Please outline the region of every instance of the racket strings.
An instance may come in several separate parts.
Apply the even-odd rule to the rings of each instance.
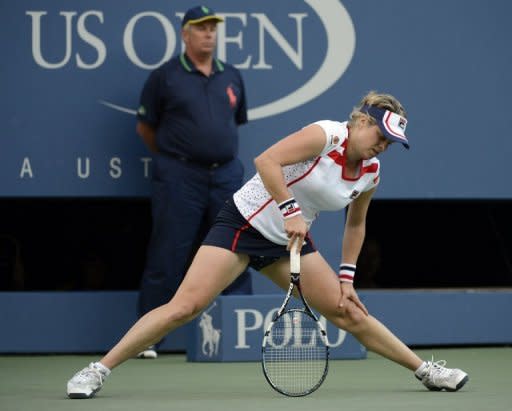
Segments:
[[[313,318],[301,311],[293,311],[285,314],[278,319],[271,328],[263,353],[265,368],[267,377],[278,391],[291,395],[304,395],[311,392],[319,386],[324,379],[327,369],[327,347],[321,338],[319,326]]]

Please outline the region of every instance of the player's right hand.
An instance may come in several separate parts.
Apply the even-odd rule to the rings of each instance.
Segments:
[[[285,231],[289,240],[287,246],[287,250],[290,251],[292,245],[296,240],[298,245],[297,249],[299,254],[303,245],[308,229],[307,225],[303,217],[300,214],[293,217],[284,220],[284,225]]]

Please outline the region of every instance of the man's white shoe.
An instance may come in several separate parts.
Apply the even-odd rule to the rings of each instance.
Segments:
[[[439,391],[443,390],[450,391],[456,391],[463,387],[469,379],[468,374],[459,369],[453,369],[445,368],[446,361],[442,360],[434,362],[432,358],[432,361],[427,361],[422,364],[415,373],[416,378],[422,381],[422,382],[430,391]]]
[[[137,355],[137,358],[146,359],[156,359],[158,356],[156,349],[154,345],[152,345],[145,350],[141,352]]]
[[[67,383],[67,394],[69,398],[76,399],[85,399],[93,397],[102,387],[103,383],[110,373],[109,369],[98,362],[94,363],[90,363],[89,366],[76,373]]]

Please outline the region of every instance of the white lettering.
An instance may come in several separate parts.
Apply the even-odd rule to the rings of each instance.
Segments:
[[[109,173],[112,178],[116,179],[120,178],[122,174],[121,165],[121,159],[118,157],[112,157],[110,161],[110,171]]]
[[[20,173],[20,178],[25,178],[25,174],[28,174],[28,177],[33,178],[33,174],[32,169],[29,158],[27,157],[25,157],[23,161],[22,166]]]
[[[149,176],[149,166],[152,160],[152,158],[150,157],[142,157],[141,160],[143,164],[144,176],[146,178],[150,177]]]
[[[239,46],[239,49],[244,50],[243,44],[242,33],[240,30],[237,36],[227,36],[226,30],[229,26],[228,21],[229,19],[236,18],[242,22],[245,28],[247,21],[247,13],[224,13],[220,15],[225,19],[225,24],[219,24],[217,27],[217,56],[220,60],[227,61],[227,50],[226,43],[233,43]],[[248,56],[246,60],[242,63],[229,62],[239,69],[248,69],[252,60],[252,56]]]
[[[319,331],[318,333],[316,327],[312,327],[314,321],[298,311],[292,311],[283,315],[280,320],[284,322],[284,325],[276,330],[276,335],[273,334],[274,328],[272,330],[269,336],[269,342],[272,346],[276,347],[287,346],[292,340],[292,345],[296,347],[307,346],[315,346],[317,343],[317,338],[320,338]],[[303,325],[307,326],[306,331],[303,333]],[[309,341],[304,341],[304,338],[309,338]]]
[[[159,12],[146,11],[133,15],[125,26],[123,37],[123,45],[127,56],[134,65],[144,69],[151,70],[159,66],[173,55],[177,44],[177,38],[176,31],[167,17]],[[271,69],[273,66],[267,62],[265,40],[269,35],[278,46],[300,71],[303,67],[303,19],[309,15],[305,13],[291,13],[287,15],[294,21],[296,33],[296,47],[291,44],[264,13],[253,13],[249,15],[256,20],[258,25],[258,62],[251,67],[252,55],[249,54],[243,62],[233,63],[238,69]],[[50,62],[43,57],[41,44],[42,28],[42,17],[47,15],[47,11],[26,11],[26,15],[31,16],[32,28],[32,52],[34,60],[39,66],[49,69],[56,69],[64,67],[70,60],[73,49],[72,41],[73,25],[73,18],[77,15],[77,11],[63,11],[58,13],[65,18],[65,51],[64,56],[59,62]],[[147,17],[156,19],[162,27],[165,37],[165,49],[161,58],[156,62],[152,63],[144,62],[135,49],[134,38],[135,27],[141,19]],[[229,61],[227,48],[227,44],[235,44],[240,50],[244,50],[243,31],[247,26],[247,13],[221,13],[226,23],[218,26],[217,57],[222,60]],[[79,52],[75,55],[77,67],[84,69],[94,69],[99,67],[105,62],[107,55],[107,48],[103,40],[89,31],[86,27],[86,20],[92,16],[97,18],[102,25],[104,21],[104,12],[97,10],[89,10],[79,16],[77,22],[77,31],[80,38],[95,49],[98,57],[92,62],[85,62]],[[242,23],[242,28],[234,35],[226,34],[229,28],[228,20],[237,20]],[[176,12],[175,16],[181,20],[183,16],[183,12]],[[181,41],[181,51],[185,50],[184,45]]]
[[[269,342],[272,346],[277,347],[286,346],[289,342],[292,337],[292,320],[289,313],[285,313],[280,319],[285,323],[283,327],[281,327],[277,330],[273,327],[269,336]],[[275,334],[274,331],[278,331]]]
[[[256,330],[261,328],[263,324],[263,316],[258,310],[252,309],[238,309],[235,310],[237,321],[237,343],[235,347],[237,349],[246,349],[250,348],[246,341],[246,332]],[[252,316],[253,320],[252,325],[248,325],[248,316]]]
[[[90,159],[86,156],[85,163],[85,170],[86,171],[82,170],[82,158],[78,158],[77,161],[77,174],[80,178],[85,179],[89,177],[90,173]]]
[[[325,30],[327,49],[326,56],[315,74],[297,89],[280,98],[249,110],[249,119],[254,120],[282,113],[304,104],[314,99],[330,88],[342,75],[347,68],[352,58],[355,48],[355,30],[350,16],[339,0],[304,0],[319,17]],[[297,52],[297,56],[302,56],[302,44]],[[267,65],[264,60],[259,63],[264,69]],[[259,54],[264,57],[264,52]]]
[[[301,316],[294,312],[284,315],[282,319],[285,323],[284,327],[279,329],[279,332],[275,335],[271,332],[268,338],[269,344],[275,347],[285,346],[292,341],[293,346],[299,346],[308,345],[313,346],[317,344],[317,339],[322,338],[318,329],[311,332],[304,333],[302,329],[302,325],[300,321]],[[258,331],[262,336],[263,330],[267,329],[279,308],[274,308],[265,315],[263,322],[263,313],[255,309],[235,309],[237,324],[237,340],[236,349],[248,349],[252,347],[249,344],[248,331]],[[324,316],[320,316],[319,321],[324,330],[337,332],[336,340],[332,342],[327,338],[328,345],[333,348],[341,346],[345,339],[347,334],[344,330],[332,326],[328,327],[327,321]]]
[[[341,345],[344,341],[346,337],[346,331],[338,328],[336,326],[335,330],[337,330],[338,335],[336,340],[334,343],[330,341],[329,340],[327,335],[328,342],[329,347],[337,347]],[[322,325],[324,329],[328,331],[327,324],[327,320],[322,315],[319,319],[319,321]]]
[[[102,65],[106,58],[106,48],[104,42],[99,38],[89,32],[85,27],[85,20],[90,16],[96,16],[102,25],[104,20],[103,13],[99,11],[90,11],[81,15],[78,20],[77,24],[77,28],[79,36],[87,43],[94,47],[97,52],[98,56],[95,62],[88,64],[84,62],[78,53],[76,54],[77,67],[85,69],[94,69]]]
[[[293,335],[294,339],[293,346],[299,347],[303,345],[302,338],[303,338],[302,327],[302,320],[301,322],[302,315],[297,312],[293,313],[292,323]],[[314,345],[316,338],[316,331],[311,332],[311,341],[307,345]]]
[[[277,46],[292,63],[294,69],[303,70],[306,63],[304,54],[303,39],[304,22],[309,13],[289,13],[287,28],[283,29],[274,20],[270,20],[265,13],[248,13],[234,12],[222,14],[227,23],[218,26],[217,56],[221,59],[229,62],[234,55],[239,56],[232,62],[238,69],[269,70],[274,68],[277,55],[270,52],[268,40],[271,39],[273,48]],[[322,43],[327,45],[325,57],[312,77],[302,82],[300,87],[259,106],[250,108],[248,114],[250,121],[279,114],[309,102],[323,93],[335,84],[345,71],[352,60],[355,48],[355,31],[350,15],[339,0],[304,0],[304,2],[320,20],[326,36]],[[155,11],[144,11],[128,18],[122,33],[112,33],[112,30],[106,30],[114,40],[121,34],[124,50],[130,62],[141,69],[152,70],[168,60],[180,46],[177,39],[183,12],[176,12],[172,19],[172,24],[166,15]],[[31,19],[32,37],[32,55],[36,64],[47,69],[60,69],[68,64],[73,54],[72,40],[75,11],[62,11],[49,22],[45,19],[46,25],[52,24],[57,26],[56,30],[47,31],[53,33],[48,45],[42,44],[43,21],[48,12],[34,10],[24,12]],[[96,69],[106,62],[109,47],[119,48],[118,44],[110,44],[93,34],[87,29],[96,18],[101,24],[108,20],[103,11],[89,10],[78,16],[77,30],[79,39],[86,43],[96,51],[97,57],[85,58],[85,53],[75,53],[76,65],[82,69]],[[151,22],[161,26],[165,37],[161,52],[162,58],[157,57],[148,62],[146,55],[134,48],[147,49],[147,44],[154,46],[152,39],[145,36],[143,29],[141,38],[133,38],[141,34],[138,24],[142,18],[149,18]],[[99,102],[113,109],[134,114],[135,110],[100,100]],[[53,35],[60,28],[62,40]],[[250,24],[255,23],[257,29],[248,31]],[[255,34],[248,42],[247,33]],[[184,46],[181,41],[181,52]]]
[[[162,14],[154,12],[143,12],[136,15],[130,19],[125,29],[123,37],[123,45],[128,58],[138,67],[151,70],[156,68],[169,59],[172,55],[176,46],[176,35],[174,29],[168,19]],[[148,64],[142,61],[137,54],[134,46],[133,35],[135,26],[140,19],[145,17],[152,17],[159,21],[164,31],[166,39],[166,49],[162,58],[157,62],[153,64]]]
[[[47,12],[39,11],[27,11],[26,14],[32,17],[32,54],[35,61],[41,67],[48,69],[56,69],[65,66],[70,59],[72,46],[71,44],[72,40],[71,34],[72,28],[72,18],[78,13],[74,12],[60,12],[59,14],[65,17],[66,26],[65,41],[65,45],[66,49],[64,58],[60,62],[54,63],[49,63],[43,58],[41,50],[41,17],[47,14]]]
[[[270,310],[265,317],[265,321],[263,327],[266,330],[269,326],[272,320],[274,319],[275,315],[279,309],[280,308],[275,308],[271,310]]]
[[[252,68],[257,69],[270,69],[273,67],[265,62],[265,31],[275,40],[278,45],[299,70],[302,70],[303,64],[303,52],[302,29],[302,20],[308,14],[291,13],[287,15],[296,20],[297,40],[297,50],[295,51],[264,13],[252,13],[251,16],[258,20],[259,26],[259,42],[260,46],[258,63]]]
[[[181,29],[180,30],[180,54],[184,52],[185,50],[185,45],[182,38],[181,33]],[[181,21],[183,20],[185,13],[181,12],[178,12],[174,14],[178,17],[180,26],[181,27]]]
[[[91,174],[91,157],[76,157],[76,172],[79,177],[86,180]],[[113,179],[117,179],[121,178],[123,174],[123,170],[122,168],[123,162],[122,158],[115,156],[117,157],[111,157],[108,163],[109,168],[108,171],[109,176]],[[24,157],[20,169],[19,178],[34,178],[34,174],[30,158],[28,157]],[[148,179],[151,175],[151,169],[152,157],[140,157],[139,159],[143,166],[143,178]],[[135,165],[129,162],[133,166]]]

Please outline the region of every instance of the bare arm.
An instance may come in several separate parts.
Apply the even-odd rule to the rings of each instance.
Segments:
[[[317,125],[310,125],[282,139],[255,158],[254,163],[266,189],[272,197],[278,204],[292,197],[283,175],[282,167],[317,157],[321,152],[325,145],[326,139],[325,133],[321,127]],[[290,240],[288,246],[288,250],[293,241],[298,240],[299,250],[307,233],[307,226],[301,214],[285,220],[285,230]]]
[[[255,158],[254,163],[257,170],[267,190],[271,195],[275,201],[279,203],[291,197],[291,195],[287,188],[282,171],[283,166],[294,164],[318,156],[325,145],[326,139],[323,129],[317,125],[311,125],[292,134],[277,142]]]
[[[349,205],[343,240],[342,250],[343,262],[352,264],[356,264],[359,255],[364,241],[366,228],[366,217],[370,202],[376,188],[372,189],[363,193]]]
[[[355,265],[359,256],[365,238],[366,222],[367,213],[371,199],[376,189],[374,188],[363,193],[349,205],[346,223],[344,232],[342,250],[343,262]],[[368,316],[368,310],[360,300],[351,282],[341,282],[341,294],[340,307],[347,306],[346,301],[351,300]]]
[[[136,126],[136,131],[150,151],[154,153],[158,152],[158,148],[157,148],[155,136],[156,136],[156,130],[151,126],[146,123],[139,121]]]

